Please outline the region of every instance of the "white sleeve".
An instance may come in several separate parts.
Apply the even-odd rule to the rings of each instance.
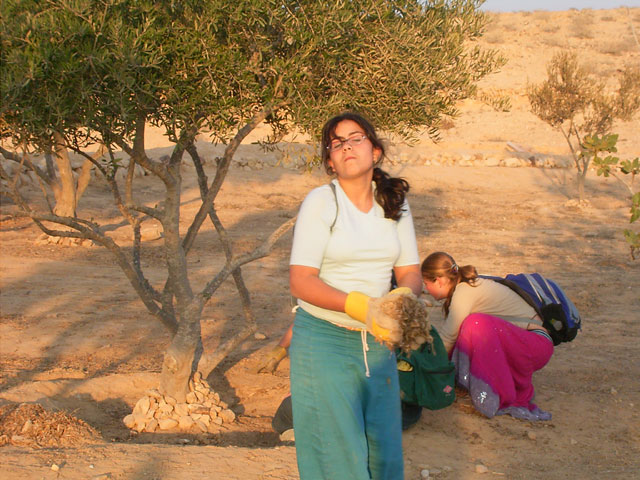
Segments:
[[[415,265],[420,263],[412,215],[408,203],[405,201],[403,214],[398,221],[397,228],[400,245],[400,254],[394,266],[402,266]]]
[[[330,227],[336,216],[336,200],[328,184],[311,191],[304,200],[300,208],[294,229],[293,241],[290,260],[290,265],[308,266],[320,269],[324,256],[326,245],[330,236]]]

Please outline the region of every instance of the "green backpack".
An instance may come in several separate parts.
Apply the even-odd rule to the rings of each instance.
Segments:
[[[431,327],[430,333],[433,338],[433,346],[427,343],[423,344],[418,350],[411,351],[410,354],[404,354],[399,348],[396,352],[398,367],[401,400],[406,403],[421,406],[430,410],[436,410],[444,408],[452,404],[455,399],[455,365],[449,359],[443,343],[436,329]]]

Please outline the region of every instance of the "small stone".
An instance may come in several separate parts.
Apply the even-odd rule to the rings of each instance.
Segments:
[[[136,422],[133,414],[128,414],[130,415],[125,416],[123,420],[123,422],[127,428],[128,428],[132,429],[135,425]]]
[[[577,445],[578,443],[575,439],[571,438],[570,440],[570,444],[573,445]]]
[[[611,387],[610,392],[613,395],[617,395],[618,391],[613,387]]]
[[[213,418],[212,416],[212,423],[215,425],[222,425],[223,423],[223,421],[221,417],[217,417]]]
[[[158,401],[162,401],[163,399],[163,397],[157,389],[151,389],[146,392],[147,397],[148,396],[157,399]]]
[[[178,422],[179,429],[187,430],[189,429],[194,425],[195,421],[189,416],[181,416]]]
[[[201,381],[202,377],[202,376],[201,372],[197,371],[196,371],[193,376],[193,379],[196,383]]]
[[[476,464],[475,467],[475,472],[481,474],[487,473],[488,471],[488,469],[485,465],[481,464]]]
[[[162,413],[164,417],[165,416],[168,416],[173,412],[174,408],[173,406],[165,403],[164,405],[159,406],[159,407],[158,411]]]
[[[199,428],[201,432],[206,433],[208,430],[208,426],[203,422],[199,420],[195,420],[195,425]]]
[[[535,433],[531,431],[527,431],[526,433],[527,437],[531,440],[536,440],[536,435]]]
[[[280,435],[280,440],[283,442],[291,442],[295,441],[295,438],[294,429],[289,429],[285,431]]]
[[[190,414],[195,414],[193,413],[202,414],[208,414],[210,409],[204,405],[198,403],[188,404],[188,410]]]
[[[186,403],[190,404],[199,402],[195,391],[190,391],[186,396]]]
[[[153,417],[146,425],[144,430],[147,432],[152,433],[158,428],[159,424],[158,420],[154,418]]]
[[[138,414],[146,415],[150,407],[150,401],[149,397],[145,396],[139,400],[138,401],[134,407],[133,412],[133,414]]]
[[[421,478],[426,479],[428,479],[430,475],[430,471],[428,469],[424,469],[420,471],[420,474]]]
[[[133,414],[135,421],[135,423],[133,429],[138,432],[142,432],[144,429],[146,425],[148,419],[143,415],[137,414]]]
[[[450,472],[454,469],[450,466],[446,465],[442,467],[442,470],[445,472]]]
[[[161,419],[158,421],[158,425],[161,431],[162,430],[168,430],[174,428],[178,425],[178,421],[168,418],[164,418],[166,419]]]
[[[265,335],[261,333],[257,332],[254,334],[254,338],[257,340],[262,340],[266,339],[266,335]]]
[[[174,406],[178,403],[177,402],[176,399],[168,395],[164,397],[164,401],[165,400],[167,404]]]
[[[174,410],[175,414],[179,417],[186,416],[190,413],[188,405],[184,403],[179,403],[174,406]]]
[[[59,466],[55,463],[51,465],[51,470],[57,472],[60,470]]]
[[[225,409],[221,411],[219,415],[225,423],[230,423],[234,421],[236,416],[234,412],[233,411],[228,409]]]

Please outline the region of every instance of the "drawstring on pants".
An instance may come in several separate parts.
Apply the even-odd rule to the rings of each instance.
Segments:
[[[370,377],[370,373],[368,365],[367,356],[367,352],[369,349],[367,341],[367,331],[365,330],[361,330],[361,339],[363,348],[363,352],[365,367],[365,371],[366,377]]]

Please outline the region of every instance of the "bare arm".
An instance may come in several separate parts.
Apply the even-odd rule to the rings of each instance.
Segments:
[[[344,308],[347,296],[347,294],[328,285],[319,278],[319,269],[311,267],[296,265],[290,265],[290,289],[293,296],[313,305],[323,308],[340,312],[345,312]]]
[[[290,345],[292,336],[293,323],[291,323],[287,330],[283,335],[280,340],[278,344],[278,346],[288,349]]]
[[[417,265],[411,265],[398,267],[394,267],[394,272],[398,286],[399,287],[409,287],[417,297],[422,293],[423,287],[422,279],[419,266]]]

